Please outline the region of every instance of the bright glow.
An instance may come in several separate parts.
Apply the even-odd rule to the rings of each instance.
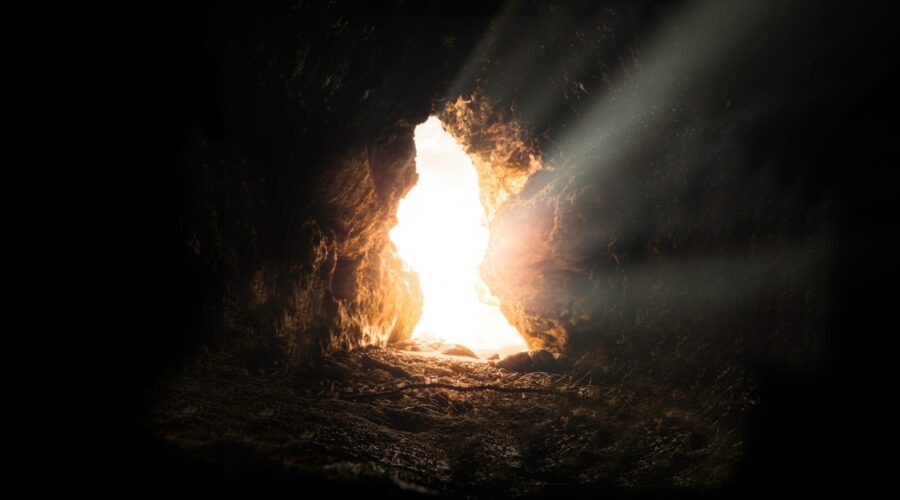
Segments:
[[[524,340],[500,312],[497,299],[492,297],[478,274],[478,266],[483,259],[490,234],[483,223],[484,211],[479,199],[479,189],[476,171],[470,159],[451,135],[443,130],[438,118],[432,117],[415,129],[418,181],[398,206],[398,225],[389,233],[401,257],[418,272],[424,297],[423,314],[413,333],[414,338],[463,344],[480,355],[495,353],[503,355],[528,349]]]

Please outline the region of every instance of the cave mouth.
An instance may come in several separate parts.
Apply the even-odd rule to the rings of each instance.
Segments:
[[[498,299],[492,295],[480,276],[479,267],[485,255],[489,237],[488,223],[480,197],[477,171],[470,158],[437,118],[433,116],[415,128],[417,182],[400,202],[397,213],[398,223],[390,232],[390,236],[403,260],[418,273],[424,301],[422,314],[412,333],[413,340],[465,345],[481,358],[496,354],[502,356],[528,349],[525,340],[500,311]]]

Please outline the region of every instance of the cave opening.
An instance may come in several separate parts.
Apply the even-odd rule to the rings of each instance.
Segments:
[[[397,213],[398,224],[391,230],[390,236],[403,260],[418,273],[424,300],[422,314],[412,333],[412,338],[420,341],[462,345],[469,348],[479,357],[502,356],[528,349],[525,340],[500,311],[498,299],[493,296],[479,274],[479,266],[484,258],[489,238],[488,220],[479,197],[479,184],[476,168],[460,144],[444,129],[438,118],[432,116],[415,129],[417,182],[401,201]]]

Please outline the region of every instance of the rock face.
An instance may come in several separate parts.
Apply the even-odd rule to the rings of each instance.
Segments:
[[[143,467],[145,449],[110,453],[144,484],[199,476],[198,491],[255,483],[222,482],[235,468],[255,470],[263,460],[278,467],[260,476],[260,487],[290,468],[300,472],[289,491],[323,486],[313,475],[343,480],[345,471],[439,487],[450,496],[581,496],[577,486],[642,489],[713,488],[734,478],[737,492],[753,484],[832,488],[836,477],[855,493],[874,476],[864,449],[846,453],[842,444],[881,442],[859,430],[884,428],[865,409],[884,399],[890,321],[893,248],[877,237],[895,226],[896,184],[887,174],[898,134],[878,121],[898,121],[894,63],[896,20],[878,5],[769,0],[665,2],[507,1],[500,11],[465,12],[458,2],[396,0],[384,9],[354,2],[298,0],[261,6],[234,2],[186,3],[175,10],[143,5],[137,19],[157,11],[138,54],[123,45],[116,60],[106,49],[120,40],[95,33],[104,67],[131,61],[141,70],[93,85],[103,93],[120,86],[124,112],[146,125],[122,135],[148,135],[148,148],[127,148],[103,185],[131,174],[135,185],[163,176],[143,209],[163,230],[159,239],[129,212],[107,226],[112,235],[134,226],[142,235],[137,245],[94,248],[124,257],[117,272],[146,292],[122,301],[147,308],[114,325],[132,346],[101,342],[128,370],[99,370],[97,383],[113,377],[126,383],[103,399],[114,401],[125,422],[160,403],[155,433],[176,441],[204,464],[196,468]],[[480,274],[533,352],[497,363],[530,372],[567,359],[562,373],[521,375],[474,362],[419,356],[441,346],[421,346],[415,357],[395,349],[353,349],[408,337],[423,306],[415,275],[403,266],[388,238],[399,200],[415,183],[413,130],[435,114],[467,149],[477,167],[492,234]],[[63,76],[45,99],[83,100]],[[396,388],[402,392],[366,402],[331,398]],[[84,321],[105,321],[105,298],[99,292]],[[515,386],[566,388],[567,395],[538,391],[513,397]],[[68,109],[52,105],[34,109],[49,123]],[[155,440],[146,450],[183,462]],[[32,60],[63,75],[52,57]],[[379,496],[368,479],[360,485],[364,496]],[[167,398],[156,397],[167,378],[174,381]],[[158,288],[141,282],[159,269]],[[140,371],[141,388],[122,375]],[[52,220],[32,228],[53,234]],[[90,74],[79,55],[75,74]],[[69,134],[63,123],[47,133]],[[69,242],[57,239],[60,257]],[[124,15],[119,31],[133,27]],[[116,189],[130,196],[136,185]]]
[[[836,184],[832,173],[816,171],[818,141],[838,119],[825,108],[848,104],[847,79],[833,70],[843,62],[822,47],[840,17],[783,31],[804,13],[747,1],[729,9],[710,2],[669,10],[638,2],[624,6],[511,4],[501,17],[447,17],[441,2],[415,11],[361,12],[350,6],[304,3],[288,8],[228,7],[200,14],[206,21],[203,42],[185,56],[187,78],[184,145],[178,171],[177,250],[184,272],[186,310],[199,310],[209,331],[237,321],[267,357],[288,363],[317,353],[407,338],[420,315],[422,299],[414,273],[403,266],[387,236],[400,199],[415,184],[413,129],[435,113],[474,157],[491,226],[491,239],[482,274],[505,314],[532,347],[582,358],[581,365],[624,374],[636,369],[674,374],[681,366],[721,368],[743,358],[802,366],[815,362],[831,296],[828,270],[833,259],[834,207],[827,188]],[[745,29],[741,19],[770,18],[771,34]]]
[[[828,274],[834,261],[835,216],[827,187],[833,172],[815,165],[829,160],[820,156],[816,141],[838,118],[819,111],[846,97],[831,69],[837,60],[821,51],[821,39],[838,21],[762,35],[742,28],[742,19],[767,16],[779,27],[803,18],[803,12],[744,2],[728,8],[700,4],[666,15],[638,4],[625,8],[588,10],[552,8],[535,16],[510,18],[492,25],[476,58],[481,64],[462,89],[470,99],[449,104],[440,116],[476,159],[483,188],[498,194],[485,200],[492,212],[491,239],[481,273],[513,325],[526,336],[530,347],[583,357],[580,366],[612,375],[638,371],[674,378],[687,371],[712,379],[739,361],[797,368],[814,366],[819,359],[832,293]],[[833,82],[832,94],[813,91],[824,79]],[[647,30],[655,36],[639,38]]]
[[[416,275],[402,263],[387,233],[396,222],[397,203],[416,182],[414,127],[428,118],[435,101],[462,64],[487,19],[416,18],[404,14],[439,14],[425,8],[415,12],[362,12],[354,5],[299,5],[264,8],[231,5],[200,13],[192,31],[200,31],[204,43],[176,49],[188,74],[176,76],[195,85],[181,89],[187,123],[178,174],[177,238],[179,262],[192,273],[182,273],[184,309],[202,317],[182,328],[203,330],[202,338],[219,337],[224,329],[244,332],[253,350],[272,363],[289,363],[323,352],[408,338],[421,313],[422,297]]]

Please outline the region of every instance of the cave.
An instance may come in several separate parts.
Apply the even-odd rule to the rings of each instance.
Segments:
[[[860,262],[877,251],[868,232],[882,225],[859,210],[865,200],[885,200],[889,183],[847,181],[848,165],[874,165],[893,137],[876,119],[892,115],[888,15],[838,2],[739,2],[508,2],[474,7],[442,1],[359,7],[349,2],[291,2],[260,6],[226,2],[157,13],[166,35],[152,29],[140,44],[148,66],[146,134],[156,138],[144,176],[161,178],[143,209],[163,222],[143,267],[147,308],[126,362],[139,376],[134,427],[116,461],[132,465],[120,476],[161,491],[182,487],[200,492],[270,491],[447,498],[761,494],[777,483],[789,491],[826,491],[849,472],[823,437],[847,421],[827,397],[853,382],[835,374],[856,369],[843,357],[862,319]]]

